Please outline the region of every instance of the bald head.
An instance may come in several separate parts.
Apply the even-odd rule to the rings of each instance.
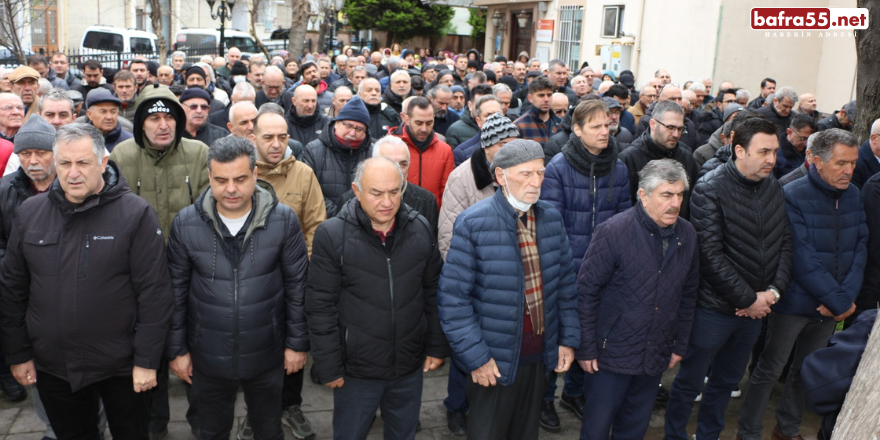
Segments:
[[[230,109],[230,120],[227,124],[228,129],[235,137],[247,138],[253,133],[254,121],[258,112],[256,106],[251,101],[244,101],[234,104]]]
[[[673,86],[666,86],[661,92],[658,98],[658,101],[664,101],[671,100],[681,104],[682,94],[680,88]]]
[[[292,103],[295,107],[297,116],[303,117],[310,116],[314,113],[317,107],[317,94],[314,88],[304,83],[296,88],[292,99]]]
[[[569,100],[566,94],[556,92],[551,97],[551,109],[558,117],[563,117],[569,106]]]
[[[598,95],[601,96],[612,86],[614,85],[614,82],[610,81],[603,81],[597,90]]]

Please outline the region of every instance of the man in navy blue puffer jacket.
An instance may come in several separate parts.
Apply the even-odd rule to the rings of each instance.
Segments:
[[[819,132],[812,145],[812,165],[806,177],[785,186],[786,207],[793,241],[792,280],[787,292],[774,307],[769,319],[765,347],[751,376],[738,422],[739,436],[745,440],[759,440],[761,436],[766,407],[774,384],[780,376],[793,349],[795,353],[776,412],[777,423],[772,438],[786,439],[798,438],[801,419],[804,408],[804,392],[800,369],[805,357],[814,351],[825,347],[838,322],[850,316],[856,309],[854,302],[861,287],[867,256],[868,229],[858,188],[850,183],[858,158],[858,142],[852,134],[839,128]]]
[[[686,353],[699,289],[699,251],[695,229],[688,221],[678,218],[684,195],[688,189],[688,177],[683,165],[671,159],[649,161],[639,174],[638,202],[636,206],[611,218],[597,227],[578,276],[579,310],[581,329],[581,345],[575,356],[586,373],[584,392],[586,401],[580,439],[607,439],[613,429],[615,439],[643,439],[647,430],[662,372],[676,365]]]
[[[454,353],[454,359],[464,371],[471,372],[472,379],[466,386],[470,418],[480,423],[468,423],[468,439],[537,439],[540,407],[549,371],[564,372],[570,366],[580,339],[576,310],[575,269],[572,262],[570,247],[561,215],[547,203],[538,200],[544,171],[542,147],[532,140],[517,139],[504,145],[495,156],[491,170],[502,187],[493,196],[470,207],[457,218],[439,285],[438,302],[441,324]]]

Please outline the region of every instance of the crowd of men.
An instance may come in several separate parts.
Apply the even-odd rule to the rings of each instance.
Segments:
[[[26,65],[0,72],[0,287],[0,387],[9,401],[25,400],[29,384],[37,413],[52,439],[96,439],[108,424],[112,437],[156,440],[168,435],[170,373],[187,383],[187,420],[198,439],[229,439],[237,390],[243,389],[248,412],[237,438],[283,439],[282,420],[298,439],[317,434],[302,410],[308,354],[313,358],[310,379],[333,389],[333,437],[363,440],[381,409],[385,439],[411,439],[418,429],[423,374],[451,359],[445,404],[449,431],[473,439],[536,439],[540,429],[558,433],[557,374],[565,374],[558,404],[582,420],[581,439],[643,439],[656,401],[666,401],[665,438],[683,440],[694,404],[700,402],[696,439],[718,438],[724,427],[726,407],[748,369],[748,383],[737,428],[737,439],[760,440],[773,383],[785,381],[772,435],[775,440],[800,439],[801,416],[808,405],[826,417],[821,434],[829,439],[841,402],[817,398],[822,367],[842,357],[819,356],[840,322],[873,319],[880,294],[880,247],[868,245],[880,232],[880,119],[860,146],[852,131],[857,102],[847,102],[831,115],[818,112],[815,97],[765,78],[757,98],[726,80],[714,90],[712,78],[677,83],[661,68],[638,89],[632,72],[601,71],[530,58],[484,60],[475,49],[459,55],[394,48],[272,60],[231,48],[225,56],[189,63],[184,52],[173,52],[168,66],[137,58],[117,72],[92,59],[72,67],[63,53],[30,56]],[[680,366],[670,391],[657,387],[664,371]]]

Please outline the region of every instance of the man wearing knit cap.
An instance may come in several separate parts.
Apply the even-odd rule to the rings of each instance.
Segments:
[[[184,84],[187,89],[196,87],[204,89],[207,85],[207,74],[203,68],[198,66],[192,66],[186,70],[184,77]]]
[[[208,123],[208,116],[211,106],[210,102],[211,98],[207,91],[200,88],[195,87],[185,90],[180,97],[180,102],[186,115],[186,120],[184,138],[199,140],[209,146],[211,146],[215,140],[228,135],[229,131],[222,127]]]
[[[489,167],[496,154],[505,144],[519,138],[519,132],[510,120],[500,112],[494,112],[486,121],[480,134],[481,147],[450,174],[443,195],[443,202],[440,212],[438,242],[441,254],[445,258],[448,251],[456,218],[465,210],[480,201],[491,197],[495,192],[498,185],[490,172]],[[462,435],[466,433],[468,404],[465,395],[465,382],[467,374],[456,366],[452,366],[449,371],[448,396],[444,401],[447,411],[448,428],[453,434]]]
[[[592,100],[579,103],[573,112],[571,125],[572,135],[562,149],[562,154],[558,154],[548,163],[542,187],[542,199],[548,202],[562,214],[569,240],[576,272],[580,267],[596,227],[613,216],[630,208],[629,181],[627,170],[610,141],[611,112],[604,101]],[[560,405],[576,414],[579,419],[583,416],[584,398],[584,372],[575,363],[565,377],[565,386],[560,398]],[[552,407],[556,389],[555,374],[551,374],[548,392],[544,398],[544,406]],[[607,98],[612,103],[620,107],[616,100]]]
[[[408,146],[412,158],[407,177],[408,181],[421,187],[431,192],[437,200],[439,210],[443,192],[449,175],[455,167],[451,147],[437,137],[433,130],[434,120],[434,110],[429,100],[424,97],[414,97],[408,100],[406,112],[407,120],[405,124],[391,129],[389,133],[402,139]]]
[[[88,106],[86,113],[89,123],[99,129],[104,137],[105,141],[105,146],[109,152],[112,152],[116,145],[133,137],[132,133],[123,129],[119,120],[119,114],[121,107],[121,101],[107,90],[102,88],[96,88],[90,92],[87,100]]]
[[[372,155],[372,141],[369,135],[370,116],[362,100],[358,97],[353,97],[330,123],[327,129],[323,130],[317,138],[304,147],[302,162],[311,167],[320,183],[328,216],[338,211],[337,203],[340,197],[350,189],[356,166]]]
[[[468,440],[494,438],[533,439],[538,437],[541,402],[546,389],[548,372],[566,372],[574,359],[574,351],[580,340],[575,282],[576,271],[562,215],[548,203],[539,200],[544,173],[543,150],[537,142],[517,138],[503,146],[495,155],[490,170],[501,187],[493,196],[467,209],[457,218],[439,285],[438,302],[440,320],[452,350],[455,364],[472,375],[465,386],[471,420],[478,423],[468,423]]]
[[[56,176],[54,158],[52,150],[55,136],[55,129],[41,117],[35,116],[22,126],[17,135],[13,153],[19,158],[22,165],[14,173],[4,176],[0,182],[0,235],[0,268],[5,258],[7,244],[19,207],[26,199],[48,190]],[[3,392],[6,400],[10,402],[20,402],[28,396],[25,388],[17,383],[12,375],[4,357],[0,354],[0,388]]]
[[[117,145],[111,154],[110,159],[116,163],[134,193],[144,198],[156,211],[163,236],[167,240],[171,222],[181,209],[194,203],[195,199],[209,184],[207,165],[208,146],[200,141],[184,138],[186,119],[186,114],[175,96],[167,87],[155,84],[147,87],[138,95],[133,137]],[[160,434],[166,430],[170,416],[167,391],[168,369],[164,361],[158,375],[159,383],[153,395],[150,428],[151,433]],[[193,429],[197,429],[195,409],[191,406],[186,417]]]

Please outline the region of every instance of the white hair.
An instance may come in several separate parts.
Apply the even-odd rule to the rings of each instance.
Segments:
[[[392,145],[396,146],[403,147],[406,152],[408,161],[410,158],[410,154],[409,149],[405,142],[401,139],[395,136],[391,135],[387,135],[374,142],[372,153],[372,157],[385,157],[380,154],[381,147],[387,145]]]
[[[393,73],[392,73],[390,77],[390,81],[393,82],[395,81],[397,77],[404,76],[405,76],[408,81],[410,81],[410,76],[406,71],[402,70],[398,70]]]

